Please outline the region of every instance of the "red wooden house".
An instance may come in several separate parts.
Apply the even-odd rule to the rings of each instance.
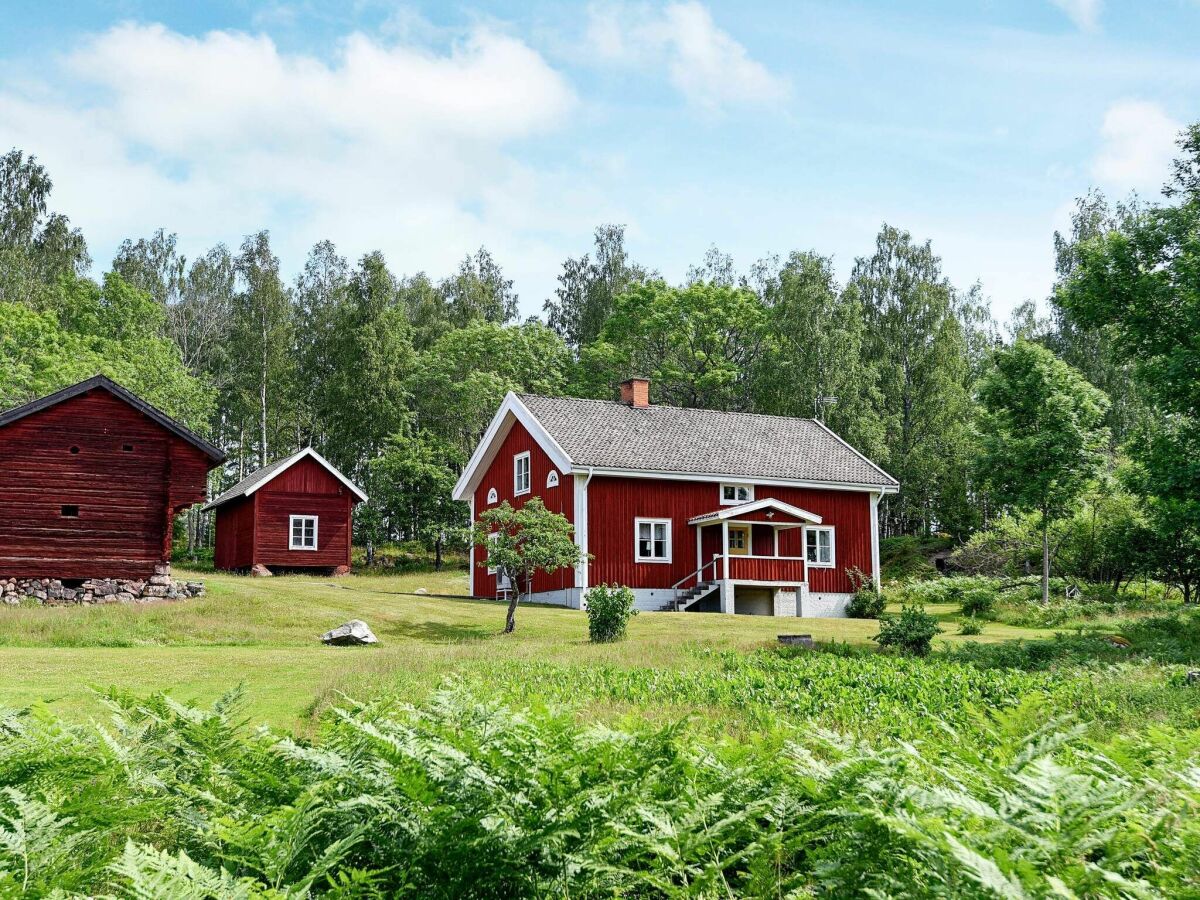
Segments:
[[[364,493],[312,448],[306,448],[253,473],[203,507],[216,510],[215,566],[223,570],[246,570],[258,565],[291,569],[336,569],[351,565],[352,513],[354,505],[367,499]]]
[[[455,487],[455,498],[469,503],[473,519],[504,500],[518,506],[535,495],[574,524],[576,543],[593,558],[576,569],[538,575],[531,586],[532,600],[581,607],[590,585],[609,583],[632,587],[640,610],[713,610],[754,614],[840,616],[853,592],[853,570],[878,581],[878,503],[881,495],[899,490],[897,481],[816,420],[657,406],[649,404],[649,381],[633,379],[622,384],[621,402],[508,394]],[[487,553],[474,550],[471,565],[473,595],[496,596],[497,575],[475,564]]]
[[[0,415],[0,577],[78,580],[98,578],[143,579],[155,575],[155,567],[170,559],[173,517],[181,510],[205,499],[207,473],[224,459],[223,452],[105,376],[97,376]]]

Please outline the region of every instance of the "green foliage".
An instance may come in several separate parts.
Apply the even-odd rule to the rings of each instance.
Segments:
[[[834,279],[832,260],[810,252],[794,252],[781,265],[776,257],[758,263],[754,273],[767,313],[767,345],[754,382],[756,410],[769,414],[809,417],[817,415],[817,398],[836,397],[838,402],[821,413],[827,425],[872,459],[887,460],[876,375],[863,351],[866,329],[863,306],[856,292],[840,290]]]
[[[941,630],[936,618],[926,613],[923,606],[905,604],[899,616],[885,615],[881,616],[879,633],[874,639],[881,647],[894,648],[908,654],[919,656],[927,656],[931,650],[932,640]]]
[[[882,421],[885,453],[879,460],[903,486],[901,493],[884,497],[880,509],[887,532],[927,534],[937,526],[955,535],[968,532],[978,513],[967,499],[967,468],[973,444],[968,429],[972,372],[967,328],[958,314],[961,300],[941,270],[941,263],[928,242],[920,245],[906,232],[884,224],[877,236],[874,254],[856,259],[847,288],[863,307],[866,326],[863,348],[864,363],[874,372],[878,391],[878,414]]]
[[[952,585],[951,599],[959,603],[962,614],[973,618],[977,617],[983,619],[990,618],[994,612],[997,601],[997,595],[995,589],[989,585],[976,583],[968,584],[965,579],[949,579]]]
[[[938,570],[928,559],[926,554],[931,551],[945,549],[950,541],[936,536],[926,538],[910,535],[900,535],[880,539],[880,561],[882,578],[887,581],[921,578],[936,578],[941,576]]]
[[[886,602],[882,592],[877,589],[873,581],[856,568],[849,568],[847,574],[855,591],[846,607],[846,617],[858,619],[878,619],[886,607]]]
[[[370,507],[377,515],[378,528],[363,536],[377,544],[390,539],[420,540],[435,550],[435,568],[440,569],[443,553],[447,545],[458,550],[467,543],[463,525],[469,518],[468,505],[453,500],[451,495],[456,479],[454,472],[455,457],[453,451],[428,432],[398,433],[387,439],[382,453],[369,463],[371,491]]]
[[[976,636],[982,633],[984,625],[983,620],[974,615],[970,615],[960,620],[959,634],[966,636]]]
[[[515,627],[515,612],[521,593],[528,591],[534,575],[538,572],[548,573],[578,565],[583,557],[573,538],[573,525],[562,515],[547,509],[540,497],[534,496],[516,509],[506,501],[481,513],[473,527],[472,542],[485,551],[479,563],[480,567],[496,569],[499,575],[508,579],[512,586],[505,631],[512,632]]]
[[[554,396],[563,393],[571,358],[560,337],[537,321],[510,328],[487,322],[475,322],[465,327],[447,332],[419,357],[409,383],[419,426],[452,448],[462,461],[468,459],[507,392],[529,392]]]
[[[617,384],[634,373],[651,378],[654,402],[683,407],[741,411],[751,407],[752,374],[762,353],[766,312],[750,290],[701,281],[678,289],[658,280],[636,285],[620,296],[597,341],[582,351],[580,361],[580,389],[588,396],[607,398],[614,396]]]
[[[951,728],[922,743],[888,742],[881,747],[803,726],[757,741],[711,741],[676,725],[619,730],[580,723],[572,712],[519,712],[476,700],[461,690],[438,694],[424,708],[348,703],[328,718],[316,743],[249,731],[239,724],[236,703],[201,711],[157,698],[114,697],[109,725],[72,728],[45,716],[9,721],[0,734],[0,783],[23,782],[25,790],[6,792],[5,834],[0,850],[7,894],[43,895],[54,890],[133,897],[436,896],[740,896],[885,894],[924,897],[1075,896],[1183,895],[1195,881],[1200,832],[1193,810],[1200,800],[1193,735],[1163,729],[1098,746],[1061,720],[1033,729],[1017,714],[998,717],[977,740],[964,740]]]
[[[587,612],[590,640],[595,643],[602,643],[620,640],[625,638],[629,619],[639,613],[634,607],[635,598],[633,593],[628,587],[616,585],[599,585],[589,589],[587,596]]]

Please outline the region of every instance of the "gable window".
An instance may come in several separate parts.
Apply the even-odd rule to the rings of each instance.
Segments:
[[[290,529],[289,550],[304,550],[313,551],[317,550],[318,522],[318,517],[311,516],[292,515],[290,519]]]
[[[529,451],[516,455],[513,462],[514,476],[514,495],[518,496],[530,492],[531,488],[530,469],[530,455]]]
[[[660,562],[669,563],[671,559],[671,519],[635,519],[635,560],[641,562]]]
[[[830,527],[810,527],[805,530],[805,559],[809,566],[834,568],[835,562],[834,529]]]
[[[722,483],[720,487],[721,491],[721,505],[734,505],[754,501],[754,485]]]
[[[559,484],[559,476],[557,470],[551,469],[547,476],[546,483],[546,487],[549,488],[557,487]]]
[[[498,502],[498,493],[495,487],[494,487],[489,490],[486,503],[490,504],[494,504]]]

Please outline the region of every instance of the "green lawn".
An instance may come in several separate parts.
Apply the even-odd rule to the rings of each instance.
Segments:
[[[643,614],[634,619],[626,642],[598,646],[587,643],[585,615],[558,607],[522,607],[515,635],[502,635],[503,607],[493,602],[454,599],[468,590],[462,571],[438,575],[354,576],[338,579],[291,576],[262,579],[206,573],[207,597],[195,601],[124,606],[0,608],[0,704],[22,707],[41,700],[73,718],[102,713],[93,689],[113,686],[141,693],[163,690],[180,700],[208,701],[239,684],[246,685],[251,719],[279,726],[307,728],[314,713],[344,693],[361,696],[384,687],[414,702],[454,675],[487,680],[503,665],[530,666],[549,673],[602,667],[675,671],[714,667],[712,651],[752,649],[773,643],[780,632],[812,633],[816,640],[868,644],[877,627],[874,621],[826,619],[785,620],[713,614]],[[372,648],[323,647],[317,635],[353,617],[367,621],[381,641]],[[981,637],[958,637],[952,609],[930,609],[946,620],[946,643],[1046,636],[1045,632],[990,623]],[[419,587],[431,592],[427,597],[412,595]]]

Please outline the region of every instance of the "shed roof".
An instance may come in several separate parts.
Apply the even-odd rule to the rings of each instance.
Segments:
[[[223,462],[226,457],[225,453],[196,434],[191,430],[106,376],[98,375],[25,404],[0,413],[0,428],[97,388],[105,390],[132,406],[158,424],[203,452],[216,464]]]
[[[255,471],[215,498],[203,507],[202,511],[210,510],[240,497],[250,495],[281,474],[303,458],[312,458],[326,469],[353,493],[361,501],[367,501],[367,495],[315,450],[309,446],[288,456],[275,461]]]

